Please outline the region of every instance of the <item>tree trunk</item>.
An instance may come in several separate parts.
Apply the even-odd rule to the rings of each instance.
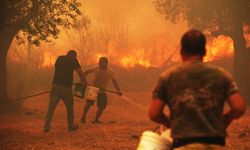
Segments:
[[[249,68],[249,62],[250,62],[248,58],[249,58],[249,49],[246,48],[246,42],[244,38],[243,30],[242,25],[240,26],[238,26],[236,30],[235,28],[231,36],[234,42],[234,74],[236,81],[238,84],[240,88],[240,90],[243,95],[248,103],[250,103],[250,97],[249,90],[250,84],[249,79],[250,75]]]
[[[8,27],[4,27],[0,32],[0,42],[1,40],[0,49],[0,105],[4,103],[9,100],[9,98],[7,92],[7,78],[6,67],[6,63],[8,51],[9,48],[13,39],[18,31],[19,30],[15,30],[15,28]]]

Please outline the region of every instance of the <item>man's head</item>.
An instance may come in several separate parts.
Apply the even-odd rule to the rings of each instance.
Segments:
[[[189,57],[194,57],[192,56],[200,57],[202,59],[206,54],[206,47],[205,49],[206,43],[206,39],[203,33],[197,30],[191,30],[187,32],[186,32],[183,36],[181,40],[181,54],[182,58]]]
[[[106,69],[108,65],[108,59],[106,57],[103,57],[99,58],[99,67],[102,69]]]
[[[76,51],[72,50],[69,50],[67,54],[67,56],[71,57],[72,58],[76,58],[77,54]]]

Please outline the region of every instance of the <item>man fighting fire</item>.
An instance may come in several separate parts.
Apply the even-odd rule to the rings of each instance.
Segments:
[[[202,61],[206,53],[206,47],[205,49],[206,40],[205,36],[199,31],[195,30],[191,30],[184,34],[181,40],[181,52],[180,50],[181,57],[184,63],[167,70],[161,75],[158,83],[153,93],[153,97],[149,111],[149,117],[155,122],[166,125],[172,129],[171,135],[174,140],[173,147],[174,150],[191,150],[195,149],[204,150],[210,149],[211,150],[219,150],[224,149],[226,134],[226,129],[233,120],[241,117],[245,110],[245,103],[241,95],[237,86],[230,73],[223,69],[204,62]],[[164,114],[163,112],[165,105],[168,105],[170,109],[170,117]],[[226,101],[229,105],[229,110],[224,112],[223,109]]]
[[[96,113],[95,119],[91,122],[94,123],[100,124],[103,123],[99,120],[103,113],[107,105],[108,100],[107,95],[102,89],[106,89],[108,84],[111,79],[113,84],[113,85],[117,91],[118,95],[122,95],[121,91],[118,84],[117,80],[115,79],[113,71],[110,70],[108,66],[108,59],[105,57],[101,57],[99,60],[99,66],[95,68],[88,70],[84,73],[85,81],[87,85],[86,77],[89,73],[93,73],[94,75],[94,77],[93,86],[97,87],[101,89],[97,97],[97,105],[98,109]],[[91,106],[94,105],[94,101],[90,100],[87,99],[84,107],[83,112],[81,119],[81,123],[86,123],[86,116]]]
[[[73,102],[73,94],[72,90],[73,74],[74,70],[76,71],[80,78],[83,83],[84,81],[83,73],[82,71],[79,63],[77,59],[77,54],[74,50],[70,50],[67,54],[68,55],[59,56],[56,61],[55,66],[55,71],[54,75],[53,84],[50,94],[50,99],[46,116],[44,127],[44,132],[48,132],[50,129],[50,125],[54,111],[60,99],[62,99],[66,107],[67,111],[68,131],[73,131],[78,129],[78,125],[74,123]]]

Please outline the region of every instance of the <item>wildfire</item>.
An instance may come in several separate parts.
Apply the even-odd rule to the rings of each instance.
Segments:
[[[169,62],[177,62],[177,63],[181,61],[179,55],[179,49],[167,47],[168,43],[162,46],[157,46],[151,47],[143,46],[147,48],[131,48],[130,50],[124,49],[118,49],[114,42],[111,42],[108,47],[107,51],[104,53],[98,53],[92,54],[89,58],[88,65],[92,65],[97,63],[98,59],[103,56],[107,56],[110,61],[110,65],[111,64],[119,66],[126,68],[132,68],[136,66],[141,66],[146,68],[153,67],[160,67]],[[210,61],[227,58],[232,58],[234,53],[232,52],[234,51],[233,42],[231,38],[226,36],[221,35],[221,36],[210,38],[208,38],[207,49],[207,56],[205,57],[205,61]],[[39,66],[40,68],[50,67],[54,65],[57,56],[54,53],[45,51],[43,53],[43,57],[42,61]],[[11,53],[13,61],[16,57]]]
[[[165,61],[157,61],[157,58],[162,57],[157,55],[153,56],[153,52],[149,49],[148,50],[140,49],[135,49],[124,53],[114,52],[110,52],[106,54],[104,54],[100,53],[96,55],[97,60],[98,59],[102,56],[107,56],[110,60],[111,63],[115,65],[121,66],[125,68],[132,68],[136,66],[141,66],[146,68],[151,67],[158,67]],[[156,60],[154,60],[155,58]]]
[[[126,68],[132,68],[136,66],[141,66],[146,68],[151,67],[159,67],[163,65],[167,62],[165,61],[177,62],[181,62],[180,58],[178,54],[179,53],[179,49],[159,49],[155,50],[148,48],[150,49],[137,49],[129,50],[125,52],[122,52],[118,50],[112,49],[116,46],[110,46],[113,48],[109,49],[108,49],[107,53],[99,53],[95,55],[96,60],[103,56],[105,56],[109,58],[112,64],[118,65],[123,67]],[[214,38],[210,38],[207,44],[207,56],[205,57],[205,61],[211,61],[225,58],[229,58],[233,57],[233,50],[234,50],[232,38],[222,35]]]
[[[205,57],[205,61],[211,61],[225,58],[229,58],[233,57],[234,52],[233,41],[230,37],[225,36],[221,35],[208,41],[207,48],[207,56]]]
[[[132,57],[125,57],[121,59],[121,65],[125,67],[134,67],[136,64],[136,63],[133,62],[137,62],[138,66],[139,65],[146,67],[150,67],[151,65],[149,61],[141,59],[140,60],[136,60],[136,58]]]
[[[54,65],[56,58],[55,56],[48,52],[44,52],[44,57],[43,62],[40,67],[43,68],[50,67]]]
[[[158,43],[150,44],[147,46],[143,46],[147,48],[137,48],[123,49],[119,49],[119,46],[115,45],[115,43],[114,42],[110,42],[108,46],[108,50],[104,53],[97,53],[94,60],[98,60],[100,57],[105,56],[109,59],[111,64],[119,66],[126,68],[132,68],[136,66],[141,66],[146,68],[151,67],[158,67],[162,66],[165,62],[167,58],[172,57],[175,50],[176,49],[173,49],[168,46],[169,44],[165,42],[165,43],[160,40],[162,39],[159,39]],[[95,62],[90,62],[93,63],[97,63]]]

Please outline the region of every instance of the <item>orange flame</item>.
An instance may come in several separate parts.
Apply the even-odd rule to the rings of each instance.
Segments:
[[[106,54],[99,53],[95,56],[98,60],[101,56],[105,56],[109,58],[112,63],[112,64],[121,66],[125,68],[132,68],[136,66],[142,66],[146,68],[151,67],[159,67],[164,62],[160,61],[153,61],[153,59],[158,59],[156,58],[160,56],[151,56],[150,52],[151,53],[152,53],[149,49],[147,54],[146,50],[143,49],[136,49],[127,52],[123,54],[124,53],[114,52],[110,52]]]
[[[42,65],[38,67],[43,68],[50,67],[54,65],[56,58],[53,54],[48,52],[44,52],[44,57]]]
[[[96,64],[96,63],[100,57],[105,56],[109,58],[111,64],[120,66],[126,68],[132,68],[136,66],[141,66],[146,68],[151,67],[160,67],[166,63],[167,61],[172,62],[181,62],[179,55],[179,49],[167,47],[169,44],[165,42],[165,44],[161,45],[162,41],[155,44],[154,47],[144,46],[148,48],[131,48],[130,50],[124,49],[118,49],[114,42],[110,42],[108,46],[108,50],[104,53],[96,53],[92,55],[89,59],[90,60],[89,64]],[[232,58],[234,54],[233,52],[234,50],[232,38],[222,35],[214,38],[208,38],[207,49],[207,56],[205,57],[205,61],[210,61],[227,58]],[[43,55],[44,55],[43,61],[39,67],[41,68],[50,67],[54,65],[56,58],[56,54],[45,51]],[[249,35],[246,34],[248,41],[250,40]],[[9,55],[13,55],[11,58],[15,59],[15,56],[12,54]],[[161,39],[156,39],[159,40]]]
[[[95,56],[95,60],[97,60],[101,57],[104,56],[108,57],[108,58],[113,65],[117,65],[126,68],[132,68],[136,66],[141,66],[146,68],[151,67],[158,67],[162,66],[165,62],[166,58],[167,58],[172,55],[175,50],[170,48],[167,43],[162,44],[161,38],[160,40],[159,38],[159,42],[154,44],[153,46],[149,45],[150,46],[144,46],[148,48],[140,48],[122,49],[116,48],[119,46],[116,46],[114,42],[110,42],[108,46],[108,50],[104,53],[97,53]],[[91,62],[94,63],[96,62]]]
[[[208,42],[207,47],[207,56],[205,57],[205,61],[212,61],[218,59],[229,58],[233,57],[234,53],[233,50],[234,52],[233,40],[229,37],[221,35],[215,38],[214,38]]]
[[[136,66],[141,66],[146,68],[151,67],[159,67],[163,65],[164,65],[165,61],[179,62],[181,61],[179,55],[179,50],[173,49],[171,50],[166,48],[154,50],[149,48],[150,49],[143,49],[143,48],[128,50],[125,52],[120,52],[119,50],[115,50],[113,45],[108,48],[107,53],[99,53],[95,55],[95,58],[98,59],[103,56],[105,56],[109,58],[111,63],[113,64],[121,66],[125,68],[132,68]],[[232,39],[229,37],[221,35],[221,36],[216,37],[209,40],[207,44],[207,56],[205,57],[205,61],[212,61],[214,60],[233,57],[233,49],[234,51],[233,43]],[[112,44],[114,43],[109,43]]]

